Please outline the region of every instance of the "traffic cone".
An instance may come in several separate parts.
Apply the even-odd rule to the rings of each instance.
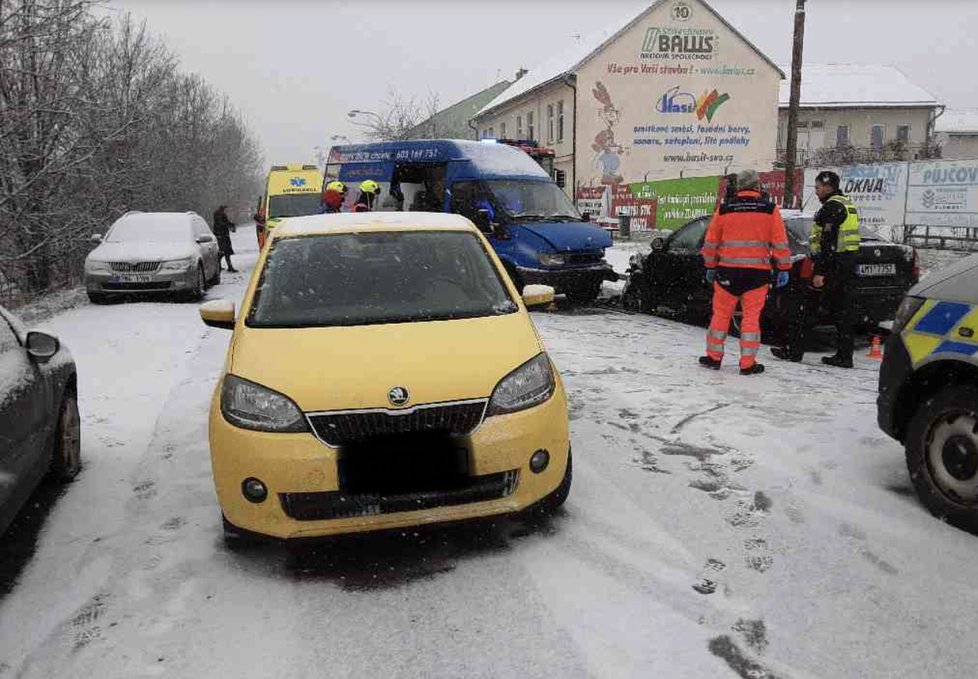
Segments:
[[[883,355],[881,349],[881,345],[879,336],[874,336],[872,342],[871,348],[866,357],[877,360],[883,360]]]

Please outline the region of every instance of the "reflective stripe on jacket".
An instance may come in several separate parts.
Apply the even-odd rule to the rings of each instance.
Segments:
[[[858,252],[861,241],[859,226],[860,222],[856,207],[848,196],[841,194],[834,194],[826,202],[835,202],[841,205],[846,211],[846,220],[839,226],[835,246],[835,253]],[[817,220],[812,228],[809,245],[812,253],[818,255],[821,251],[821,244],[823,232],[828,225],[819,224]]]
[[[762,198],[760,192],[748,190],[738,192],[735,200],[722,203],[712,218],[701,253],[707,268],[724,267],[770,270],[772,258],[779,270],[791,270],[791,255],[784,223],[779,210],[775,204]]]

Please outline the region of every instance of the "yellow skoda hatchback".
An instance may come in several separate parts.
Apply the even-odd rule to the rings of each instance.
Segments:
[[[487,241],[469,221],[457,215],[424,213],[363,213],[308,216],[283,220],[260,257],[237,316],[232,302],[217,299],[200,307],[206,325],[233,329],[225,369],[212,400],[209,429],[213,474],[227,532],[232,536],[253,533],[280,538],[300,538],[413,526],[517,512],[533,506],[552,509],[565,502],[572,475],[566,402],[562,383],[537,334],[526,308],[551,303],[553,288],[529,285],[520,296]]]

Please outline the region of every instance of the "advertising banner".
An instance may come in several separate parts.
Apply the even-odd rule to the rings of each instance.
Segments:
[[[606,187],[600,186],[598,187],[578,187],[576,191],[576,206],[581,213],[588,213],[593,221],[597,217],[605,213],[605,198]]]
[[[612,187],[611,202],[611,215],[616,218],[622,216],[630,216],[630,231],[646,231],[656,228],[656,221],[657,203],[656,198],[647,195],[639,197],[630,185],[620,184]]]
[[[944,161],[911,164],[909,172],[906,225],[918,225],[966,227],[978,227],[978,160]]]
[[[804,210],[814,212],[819,208],[820,202],[814,192],[815,177],[823,170],[831,170],[840,175],[840,190],[852,199],[858,210],[861,223],[880,233],[889,234],[892,228],[903,225],[908,175],[908,163],[884,163],[882,164],[849,166],[838,168],[829,167],[808,169],[805,174]]]
[[[647,228],[666,229],[673,230],[696,218],[714,212],[720,181],[719,176],[706,176],[636,183],[628,186],[630,191],[640,203],[653,202],[657,206],[653,212],[654,220]]]

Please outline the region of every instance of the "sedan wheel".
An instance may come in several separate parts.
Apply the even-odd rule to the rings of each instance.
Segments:
[[[63,398],[58,417],[54,451],[51,467],[51,478],[60,483],[66,483],[70,481],[77,475],[81,468],[80,439],[80,420],[76,394],[67,391]]]

